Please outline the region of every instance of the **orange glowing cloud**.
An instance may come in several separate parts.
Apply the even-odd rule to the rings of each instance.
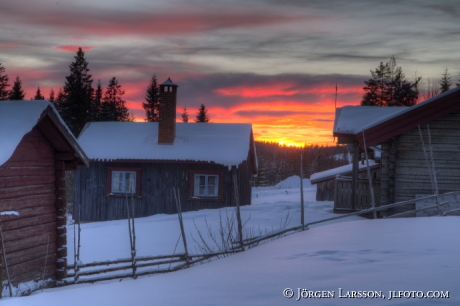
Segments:
[[[274,84],[269,87],[265,86],[239,86],[235,87],[215,89],[215,93],[225,96],[238,96],[248,98],[260,97],[275,96],[291,96],[299,94],[315,94],[319,95],[324,94],[330,94],[334,84],[321,84],[320,86],[299,88],[294,89],[292,84]],[[357,93],[362,91],[362,89],[355,86],[347,86],[339,89],[342,94]]]
[[[95,48],[91,46],[85,46],[67,45],[63,45],[61,46],[57,46],[56,49],[67,52],[73,52],[73,53],[77,52],[80,47],[83,51],[86,51]]]
[[[179,91],[177,105],[177,121],[180,122],[183,106],[187,105],[190,124],[194,124],[195,117],[200,103],[205,104],[212,123],[252,123],[255,140],[277,142],[281,144],[300,146],[313,144],[334,145],[332,131],[335,114],[335,105],[340,106],[359,103],[362,93],[362,88],[358,85],[338,85],[337,102],[335,98],[335,84],[327,83],[316,84],[309,87],[302,87],[294,82],[281,84],[260,84],[256,86],[250,86],[240,85],[227,87],[223,86],[211,90],[207,96],[202,93],[193,99],[191,103],[189,94]],[[134,112],[135,121],[144,121],[145,113],[142,107],[144,100],[146,83],[143,87],[131,82],[125,89],[128,108]],[[135,101],[129,98],[135,96]]]

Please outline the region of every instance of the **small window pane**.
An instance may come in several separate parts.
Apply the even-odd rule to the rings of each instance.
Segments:
[[[208,179],[208,185],[210,185],[215,186],[216,178],[215,176],[209,176]]]
[[[123,173],[118,171],[113,171],[112,174],[112,185],[111,192],[114,193],[118,193],[123,192]]]
[[[134,194],[136,190],[136,173],[134,172],[126,172],[125,175],[125,192],[129,194],[132,193]]]
[[[208,196],[216,196],[215,190],[215,186],[208,186]]]

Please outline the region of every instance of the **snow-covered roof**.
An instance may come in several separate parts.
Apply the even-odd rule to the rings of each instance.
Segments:
[[[212,162],[228,166],[237,166],[247,159],[250,148],[252,124],[228,124],[206,123],[176,123],[176,137],[173,145],[158,144],[158,122],[91,122],[86,125],[78,139],[79,143],[89,158],[96,161],[125,160],[155,160]]]
[[[315,184],[321,181],[332,179],[336,177],[338,175],[344,175],[351,174],[352,172],[352,164],[348,164],[340,167],[335,168],[320,172],[315,173],[310,176],[310,180],[312,184]],[[374,160],[369,160],[369,167],[371,168],[375,168],[380,166],[377,162],[376,164]],[[365,161],[363,165],[360,161],[359,166],[359,171],[365,171],[367,167],[367,165]]]
[[[362,133],[366,133],[366,137],[368,141],[367,145],[374,145],[385,139],[398,135],[405,131],[445,115],[456,110],[460,109],[460,104],[457,102],[460,95],[460,86],[457,87],[410,107],[385,107],[363,106],[347,106],[337,109],[334,124],[334,134],[339,136],[345,134],[354,135],[361,145],[364,143]],[[380,133],[375,133],[375,131],[380,131]],[[381,136],[382,132],[385,136]]]
[[[379,123],[401,114],[401,113],[410,109],[410,107],[388,107],[366,106],[344,106],[344,107],[336,109],[336,114],[334,124],[334,133],[345,134],[355,134],[361,132],[368,127]]]
[[[32,100],[28,101],[0,101],[0,165],[2,165],[9,160],[13,153],[25,134],[31,131],[38,122],[41,116],[46,109],[50,107],[62,124],[67,130],[70,136],[76,141],[73,137],[73,135],[67,127],[58,113],[53,104],[45,100]]]

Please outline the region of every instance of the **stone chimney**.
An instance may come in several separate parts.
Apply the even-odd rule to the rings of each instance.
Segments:
[[[172,144],[174,143],[176,127],[176,103],[177,89],[178,85],[172,82],[169,77],[164,83],[160,84],[159,103],[160,101],[159,110],[159,116],[158,139],[158,144]]]

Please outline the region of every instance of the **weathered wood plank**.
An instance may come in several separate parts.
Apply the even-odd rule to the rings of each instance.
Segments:
[[[54,206],[56,199],[55,195],[51,193],[46,193],[48,194],[44,194],[27,196],[4,199],[0,200],[0,207],[1,211],[6,211],[19,210],[32,207],[41,206]],[[1,191],[0,194],[1,196]]]
[[[15,219],[10,221],[6,221],[2,222],[2,229],[5,233],[6,232],[10,230],[43,224],[51,223],[56,221],[56,213],[51,213],[47,214],[41,215],[36,215],[32,217]]]
[[[0,176],[3,177],[10,177],[31,176],[53,176],[54,174],[54,168],[52,167],[39,167],[35,166],[25,167],[13,167],[9,166],[11,167],[0,167]]]
[[[56,209],[55,207],[51,205],[46,205],[48,206],[37,206],[21,209],[14,208],[17,213],[18,211],[19,216],[15,215],[7,215],[1,216],[1,219],[2,223],[19,220],[36,216],[54,213],[56,213]]]
[[[6,231],[3,232],[3,237],[5,242],[17,239],[21,239],[32,236],[36,235],[37,233],[44,232],[48,232],[55,231],[56,229],[56,224],[57,223],[54,222],[50,223],[30,226],[22,228],[14,229]]]
[[[35,258],[40,257],[44,257],[44,256],[56,253],[57,248],[55,242],[51,242],[48,244],[42,245],[12,252],[7,252],[6,256],[8,265],[14,265],[29,261]]]
[[[14,286],[17,286],[19,283],[28,281],[33,280],[37,281],[42,279],[43,277],[43,265],[41,268],[37,268],[31,271],[17,274],[11,275],[11,280]],[[56,268],[55,270],[56,265],[54,263],[52,264],[47,265],[45,271],[45,279],[50,279],[55,280],[55,274]],[[5,274],[5,270],[3,269],[2,269],[4,274]],[[51,286],[53,285],[52,283]]]
[[[26,196],[35,195],[54,194],[55,187],[53,182],[50,184],[45,184],[35,185],[23,186],[4,188],[0,189],[0,200],[6,199],[17,198]]]
[[[56,255],[52,254],[47,257],[47,260],[45,257],[37,258],[33,260],[27,262],[9,266],[9,270],[13,283],[16,283],[27,280],[38,280],[42,279],[43,275],[43,269],[45,265],[45,260],[47,261],[46,270],[46,275],[54,275],[56,272]]]
[[[0,176],[0,188],[6,188],[22,186],[39,185],[43,184],[54,183],[55,179],[55,175],[51,175],[45,176],[46,175],[43,175],[39,176],[28,176],[10,177],[6,177]]]
[[[35,233],[36,235],[20,238],[22,239],[17,239],[5,241],[5,250],[8,252],[13,252],[26,249],[35,247],[41,245],[47,245],[48,241],[52,242],[56,241],[57,236],[55,231],[51,230],[52,231],[46,231],[38,233]]]

